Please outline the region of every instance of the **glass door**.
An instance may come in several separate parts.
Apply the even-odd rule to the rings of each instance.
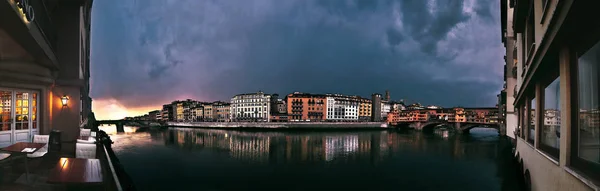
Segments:
[[[0,147],[4,147],[19,142],[30,142],[33,135],[38,133],[37,127],[38,125],[38,92],[4,89],[0,89]]]
[[[30,135],[30,122],[31,118],[30,113],[30,104],[29,100],[31,99],[31,94],[27,92],[16,91],[15,94],[15,110],[14,108],[15,113],[14,137],[15,142],[28,142]]]
[[[12,110],[13,102],[12,91],[4,90],[0,89],[0,147],[4,147],[12,144],[13,140],[13,136],[12,127],[13,123]]]

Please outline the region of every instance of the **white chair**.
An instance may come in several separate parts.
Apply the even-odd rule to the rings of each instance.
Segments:
[[[76,144],[76,158],[80,158],[95,159],[96,157],[96,146],[95,144],[77,143]]]
[[[77,143],[90,144],[95,144],[96,142],[94,137],[91,137],[87,140],[77,139]]]
[[[91,134],[91,129],[86,129],[80,128],[80,136],[90,136]]]
[[[49,135],[34,135],[33,138],[33,143],[43,143],[46,145],[35,152],[31,154],[27,154],[27,157],[30,158],[38,158],[44,156],[46,153],[47,155],[48,149]]]

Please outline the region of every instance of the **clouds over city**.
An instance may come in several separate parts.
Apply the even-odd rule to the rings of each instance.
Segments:
[[[138,108],[163,104],[175,99],[226,100],[236,94],[261,90],[270,93],[285,94],[296,91],[320,93],[339,93],[366,96],[389,89],[394,99],[448,106],[493,106],[502,84],[503,50],[500,37],[499,2],[490,0],[415,0],[411,1],[377,0],[254,0],[248,1],[226,0],[192,0],[188,1],[162,0],[105,0],[94,2],[92,29],[92,97],[96,100],[112,100],[127,108]]]

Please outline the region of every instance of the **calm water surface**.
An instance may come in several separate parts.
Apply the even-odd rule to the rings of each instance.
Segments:
[[[496,130],[490,129],[474,129],[471,134],[462,135],[439,131],[429,134],[418,132],[376,131],[304,132],[256,132],[200,129],[182,129],[174,128],[159,130],[149,130],[142,132],[137,127],[126,127],[126,133],[115,134],[114,126],[102,127],[114,140],[113,148],[138,190],[458,190],[462,191],[473,190],[518,190],[513,170],[515,167],[506,161],[511,152],[505,140],[498,137]]]

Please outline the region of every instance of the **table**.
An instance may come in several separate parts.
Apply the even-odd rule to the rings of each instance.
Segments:
[[[23,142],[19,142],[4,148],[1,149],[8,152],[10,152],[16,155],[20,154],[24,154],[24,155],[33,153],[39,149],[45,146],[47,144],[41,143],[33,143]],[[26,182],[30,181],[29,180],[29,178],[28,163],[27,165],[28,158],[24,156],[25,161],[26,177]],[[34,148],[34,150],[30,152],[21,152],[26,148]]]
[[[50,173],[47,182],[54,184],[60,183],[75,184],[94,184],[103,182],[103,178],[101,165],[99,159],[68,158],[60,158],[58,162],[54,168]]]

